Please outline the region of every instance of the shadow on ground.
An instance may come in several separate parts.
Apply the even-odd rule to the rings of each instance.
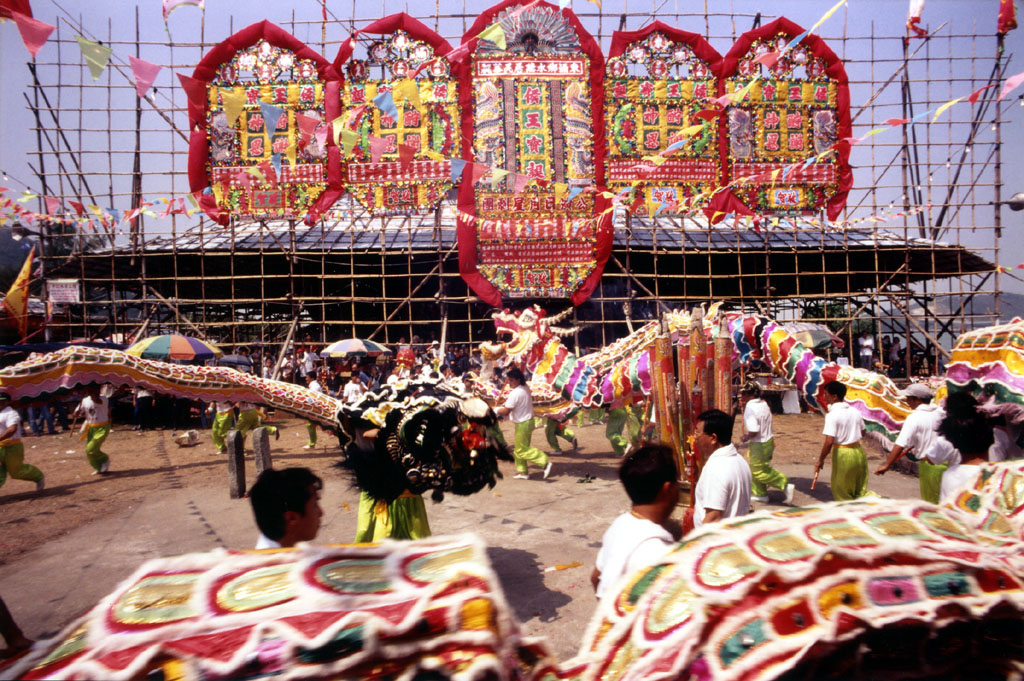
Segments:
[[[543,578],[543,566],[536,554],[524,550],[496,547],[488,547],[486,552],[505,594],[510,597],[510,605],[515,613],[517,620],[524,623],[535,618],[543,622],[549,622],[558,618],[558,609],[572,601],[571,596],[546,588]]]

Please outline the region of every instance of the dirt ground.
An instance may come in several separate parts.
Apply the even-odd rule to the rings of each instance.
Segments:
[[[32,484],[10,478],[0,491],[0,565],[4,565],[0,593],[29,637],[52,635],[116,586],[147,558],[217,548],[244,549],[254,545],[256,532],[247,500],[228,499],[226,462],[216,454],[206,431],[197,447],[181,448],[172,441],[170,429],[134,433],[128,425],[116,424],[103,449],[111,456],[110,474],[95,477],[85,458],[83,441],[67,435],[25,436],[26,460],[45,472],[48,489],[37,495]],[[427,503],[433,534],[476,532],[488,543],[490,560],[526,633],[544,636],[562,660],[574,654],[595,604],[588,577],[604,531],[618,514],[628,509],[628,501],[616,478],[617,459],[599,424],[577,429],[580,449],[557,455],[550,479],[514,480],[512,464],[502,463],[503,478],[495,488],[470,497],[449,496],[440,504]],[[303,450],[307,435],[302,421],[283,416],[281,439],[272,443],[276,466],[308,466],[324,479],[324,522],[317,541],[343,544],[354,537],[358,494],[335,465],[341,455],[334,435],[322,432],[316,449]],[[810,490],[813,462],[821,445],[821,415],[775,415],[776,465],[797,485],[796,504],[804,505],[831,500],[826,468],[815,490]],[[894,471],[883,477],[871,476],[869,488],[886,497],[917,497],[917,479],[911,474]],[[881,460],[881,451],[869,447],[869,467],[873,470]],[[548,450],[541,429],[534,433],[534,444]],[[782,503],[782,493],[773,490],[770,505]],[[255,470],[250,459],[247,472],[248,485],[254,480]],[[503,426],[510,442],[511,427]]]

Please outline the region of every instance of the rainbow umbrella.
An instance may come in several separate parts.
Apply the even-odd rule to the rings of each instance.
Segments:
[[[354,338],[337,341],[330,345],[321,352],[321,356],[334,357],[333,358],[355,356],[377,356],[385,354],[390,354],[393,352],[387,347],[373,341]]]
[[[172,360],[207,360],[219,357],[223,354],[221,350],[199,339],[177,334],[170,334],[146,338],[134,344],[127,349],[126,353],[147,359]]]

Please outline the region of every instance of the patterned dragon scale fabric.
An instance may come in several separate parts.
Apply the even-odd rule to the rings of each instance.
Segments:
[[[338,546],[301,546],[293,550],[242,552],[214,551],[148,561],[99,604],[14,668],[3,671],[4,678],[142,679],[153,669],[163,669],[164,678],[233,678],[286,673],[286,678],[407,678],[437,667],[460,679],[509,678],[508,669],[519,662],[517,648],[523,641],[479,539],[465,535],[410,541]],[[547,652],[533,643],[534,656],[545,657]]]
[[[976,481],[947,507],[914,500],[862,500],[759,512],[692,532],[658,563],[621,578],[615,589],[599,603],[576,657],[558,664],[539,641],[524,640],[487,560],[483,543],[467,535],[424,540],[255,552],[215,551],[149,561],[93,609],[0,674],[8,678],[134,679],[160,667],[167,678],[251,678],[265,673],[288,678],[412,678],[431,669],[443,678],[590,681],[676,679],[767,681],[806,668],[801,678],[897,678],[909,669],[941,679],[958,670],[961,678],[1002,677],[1024,668],[1024,461],[984,465]]]
[[[946,380],[948,390],[967,390],[980,400],[983,409],[991,413],[1004,415],[1009,422],[1019,423],[1024,421],[1024,319],[1015,318],[1007,324],[987,327],[962,334],[954,345],[951,358],[947,365]]]

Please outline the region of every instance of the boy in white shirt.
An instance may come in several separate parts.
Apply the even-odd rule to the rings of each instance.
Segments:
[[[844,401],[847,390],[846,386],[838,381],[832,381],[824,386],[821,399],[822,403],[827,409],[823,434],[825,438],[814,472],[815,482],[828,454],[832,452],[832,470],[830,482],[833,498],[838,501],[855,499],[867,495],[867,459],[860,442],[864,426],[862,417],[858,411]]]
[[[20,414],[11,406],[9,396],[0,393],[0,407],[4,407],[0,413],[0,488],[5,482],[8,474],[12,478],[36,483],[36,491],[42,491],[46,485],[44,475],[37,467],[24,463],[24,447],[22,441],[23,434]]]
[[[631,501],[631,509],[614,520],[603,536],[602,544],[590,579],[598,598],[603,597],[620,577],[655,563],[670,550],[675,539],[663,525],[670,517],[678,502],[680,489],[676,464],[672,452],[667,446],[647,445],[636,450],[624,458],[619,468],[619,478]]]
[[[512,390],[505,404],[496,410],[499,416],[508,416],[515,426],[514,443],[514,455],[517,472],[515,479],[529,479],[528,464],[532,463],[543,468],[543,478],[547,479],[551,470],[551,463],[545,453],[531,444],[534,421],[532,396],[526,384],[524,375],[518,367],[514,367],[507,372],[507,380]]]
[[[101,447],[111,430],[107,398],[101,395],[100,387],[89,387],[86,395],[82,400],[78,408],[79,413],[85,416],[86,437],[87,441],[86,448],[87,459],[94,470],[93,475],[105,475],[109,469],[109,456],[102,451]]]
[[[268,469],[262,472],[249,492],[249,496],[257,526],[260,532],[255,549],[289,548],[301,541],[312,541],[318,533],[323,513],[320,503],[322,480],[309,469],[302,468]]]
[[[743,414],[744,433],[742,439],[749,443],[748,455],[752,478],[751,488],[753,501],[768,503],[768,486],[785,491],[785,504],[791,504],[796,486],[788,482],[787,476],[774,469],[771,464],[774,448],[774,441],[772,429],[773,422],[770,408],[766,401],[761,398],[761,385],[755,381],[748,381],[741,389],[739,399]]]

